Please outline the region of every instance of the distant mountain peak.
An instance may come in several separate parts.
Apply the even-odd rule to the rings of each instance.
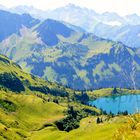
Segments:
[[[40,26],[41,28],[41,26],[45,29],[46,28],[50,28],[48,29],[56,32],[59,30],[61,33],[61,30],[67,30],[65,29],[72,31],[74,31],[61,22],[53,19],[47,18],[49,19],[47,19],[43,22],[42,23]]]
[[[112,17],[116,16],[114,17],[120,17],[117,13],[113,12],[105,12],[101,15],[104,16],[114,16]]]
[[[39,35],[44,43],[48,45],[48,46],[52,46],[57,44],[59,41],[58,37],[56,36],[58,35],[62,35],[64,37],[69,37],[74,30],[72,30],[72,29],[68,27],[64,24],[58,21],[50,19],[48,19],[46,20],[35,29],[39,34]]]
[[[140,19],[140,17],[137,15],[139,14],[133,13],[135,14],[126,15],[127,18],[139,18]]]
[[[19,5],[12,8],[27,8],[25,7],[31,8],[35,8],[32,6],[23,5]]]
[[[92,9],[88,9],[87,7],[83,7],[76,5],[72,3],[69,3],[69,4],[65,6],[64,8],[75,9],[84,10],[91,11],[93,15],[93,13],[96,14],[94,13],[98,14]],[[61,7],[57,9],[63,8],[63,7]]]
[[[0,9],[5,9],[6,7],[0,4]]]
[[[61,24],[62,24],[62,23],[54,19],[49,18],[47,19],[43,22],[41,23],[46,24],[59,24],[57,23]]]
[[[66,5],[66,7],[70,7],[74,8],[79,7],[72,3],[68,3],[70,4]]]

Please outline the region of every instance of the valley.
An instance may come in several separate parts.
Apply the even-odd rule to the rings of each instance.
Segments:
[[[21,68],[6,57],[1,55],[0,58],[0,77],[3,75],[8,76],[11,74],[15,76],[11,77],[5,82],[1,79],[0,96],[0,104],[1,102],[0,111],[0,139],[3,140],[5,139],[10,140],[14,139],[18,140],[25,139],[43,140],[44,139],[57,140],[74,139],[78,138],[80,140],[88,139],[102,139],[104,140],[118,138],[118,133],[120,133],[120,129],[126,126],[127,119],[129,122],[129,117],[121,115],[116,116],[108,115],[101,114],[101,112],[98,108],[88,106],[82,103],[86,99],[85,97],[88,96],[92,99],[95,98],[99,98],[99,96],[112,95],[113,89],[104,89],[92,91],[87,91],[85,95],[79,91],[74,91],[68,88],[65,88],[57,84],[45,81],[27,73],[23,72]],[[67,116],[66,113],[71,105],[75,111],[80,111],[79,113],[83,116],[79,123],[80,127],[69,132],[61,131],[58,129],[55,122],[63,119]],[[8,82],[15,82],[16,77],[20,82],[18,90],[14,86],[10,87]],[[137,91],[125,89],[121,89],[121,92],[124,92],[126,94],[139,94],[140,91]],[[130,134],[130,139],[136,135],[129,133],[134,130],[129,129],[128,128],[128,137]],[[103,123],[96,123],[98,117],[103,119]],[[135,133],[140,129],[136,128]],[[120,88],[116,90],[120,92]],[[122,135],[122,137],[124,136],[122,133],[119,137]],[[69,122],[67,126],[70,126]],[[8,73],[5,75],[6,71]],[[84,98],[82,99],[82,95]],[[138,123],[137,121],[134,123]]]
[[[140,116],[139,112],[140,108],[140,49],[139,45],[140,41],[139,36],[140,17],[136,14],[122,16],[112,12],[98,13],[91,9],[85,8],[71,4],[51,10],[45,11],[37,9],[32,6],[20,6],[9,8],[0,5],[0,140],[140,140]]]

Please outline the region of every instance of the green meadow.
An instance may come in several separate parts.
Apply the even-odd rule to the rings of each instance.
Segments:
[[[101,110],[97,108],[86,105],[84,101],[86,100],[97,98],[104,96],[110,96],[113,90],[112,88],[89,91],[85,93],[79,91],[75,91],[57,84],[46,81],[34,76],[24,72],[19,66],[8,59],[7,57],[0,55],[0,140],[65,140],[110,140],[108,139],[116,140],[129,139],[131,140],[140,138],[140,136],[138,133],[140,128],[139,114],[126,116],[122,115],[116,115],[116,116],[109,114],[103,114]],[[127,94],[137,94],[140,92],[135,90],[121,89],[116,89],[120,92]],[[96,123],[98,118],[102,120],[100,123]]]

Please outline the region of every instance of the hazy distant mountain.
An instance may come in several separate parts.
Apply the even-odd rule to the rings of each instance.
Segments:
[[[6,6],[0,5],[0,9],[3,10],[8,10],[8,8],[4,7]]]
[[[118,15],[114,13],[107,13],[99,14],[94,11],[95,10],[90,10],[87,8],[82,8],[73,4],[69,4],[69,5],[52,10],[44,11],[37,9],[31,6],[19,6],[9,9],[10,12],[14,12],[19,14],[28,13],[32,15],[33,17],[42,19],[43,20],[47,19],[48,18],[54,19],[67,22],[68,23],[79,26],[87,30],[87,31],[91,31],[93,30],[95,25],[101,22],[109,24],[110,21],[110,24],[115,21],[121,22],[122,25],[123,19],[123,18]]]
[[[14,13],[21,14],[28,13],[29,14],[35,18],[41,19],[45,19],[44,18],[42,18],[46,16],[45,20],[47,18],[46,13],[46,11],[43,11],[39,9],[35,8],[32,6],[27,6],[23,5],[25,6],[21,5],[19,6],[17,6],[9,9],[7,10]]]
[[[63,20],[70,23],[81,27],[87,31],[89,32],[93,32],[96,35],[103,38],[110,39],[112,40],[121,42],[128,46],[133,47],[139,47],[140,41],[140,31],[139,33],[140,18],[138,15],[134,14],[125,16],[126,17],[122,17],[115,13],[106,12],[102,14],[97,13],[93,10],[90,10],[86,8],[82,8],[74,5],[72,4],[67,5],[67,6],[55,9],[56,10],[49,11],[47,15],[51,18],[59,20]]]
[[[136,48],[140,47],[140,25],[128,25],[120,27],[120,26],[111,27],[108,25],[103,24],[101,23],[102,24],[98,24],[93,31],[96,35],[106,39],[108,39],[121,42],[130,47],[136,47]]]
[[[34,14],[35,13],[36,14],[40,12],[42,10],[39,10],[35,8],[32,6],[23,6],[21,5],[16,7],[10,8],[11,13],[12,12],[14,12],[18,14],[30,13]]]
[[[140,30],[135,28],[138,27],[139,29],[140,22],[140,17],[136,14],[129,15],[122,17],[115,13],[106,12],[101,14],[97,13],[93,10],[90,10],[86,8],[82,8],[73,4],[69,4],[69,5],[52,10],[44,11],[35,8],[31,6],[19,6],[9,9],[7,9],[11,12],[20,14],[27,13],[31,14],[33,17],[38,18],[42,20],[49,18],[65,22],[71,24],[69,25],[74,25],[79,26],[79,29],[82,28],[88,32],[92,32],[96,35],[100,37],[113,40],[122,42],[126,45],[132,47],[139,47],[139,41],[140,43],[139,35],[139,31]]]
[[[78,89],[87,89],[103,87],[123,87],[140,88],[139,84],[140,80],[139,78],[140,74],[140,56],[139,49],[134,49],[127,47],[121,43],[118,43],[100,38],[90,33],[83,32],[77,27],[54,20],[49,19],[44,21],[36,23],[35,26],[21,26],[19,33],[15,32],[9,36],[0,43],[0,52],[6,55],[16,62],[21,65],[23,69],[47,80],[52,81],[59,82],[60,84],[67,85],[73,88]],[[12,15],[11,22],[14,18],[14,14],[10,14]],[[5,24],[8,24],[10,22],[5,20]],[[24,15],[19,15],[17,16],[22,17]],[[15,13],[15,18],[17,15]]]
[[[140,16],[139,16],[136,14],[131,14],[133,15],[128,15],[124,17],[127,23],[132,25],[136,25],[140,24]]]
[[[123,25],[127,24],[136,25],[140,23],[139,18],[140,20],[140,17],[136,14],[128,15],[124,17],[122,17],[115,13],[107,12],[101,14],[97,13],[93,10],[91,10],[87,8],[80,7],[73,4],[67,4],[69,5],[52,10],[45,11],[37,9],[32,6],[20,6],[14,7],[9,9],[9,11],[14,12],[19,14],[28,13],[37,18],[44,19],[50,18],[58,20],[63,21],[70,23],[74,25],[80,26],[83,28],[89,30],[87,31],[92,30],[90,29],[94,27],[90,27],[90,25],[94,26],[93,25],[101,22],[102,23],[106,24],[117,23],[117,21],[119,25]],[[92,24],[89,23],[91,22]]]

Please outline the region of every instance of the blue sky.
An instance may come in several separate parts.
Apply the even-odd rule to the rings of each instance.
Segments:
[[[131,14],[136,13],[139,15],[140,15],[140,0],[0,0],[0,4],[9,7],[11,7],[19,5],[26,5],[31,6],[31,5],[39,9],[45,10],[49,9],[53,9],[59,7],[64,6],[70,3],[84,7],[86,7],[90,9],[94,9],[96,11],[100,13],[108,11],[111,12],[115,12],[121,15]]]

